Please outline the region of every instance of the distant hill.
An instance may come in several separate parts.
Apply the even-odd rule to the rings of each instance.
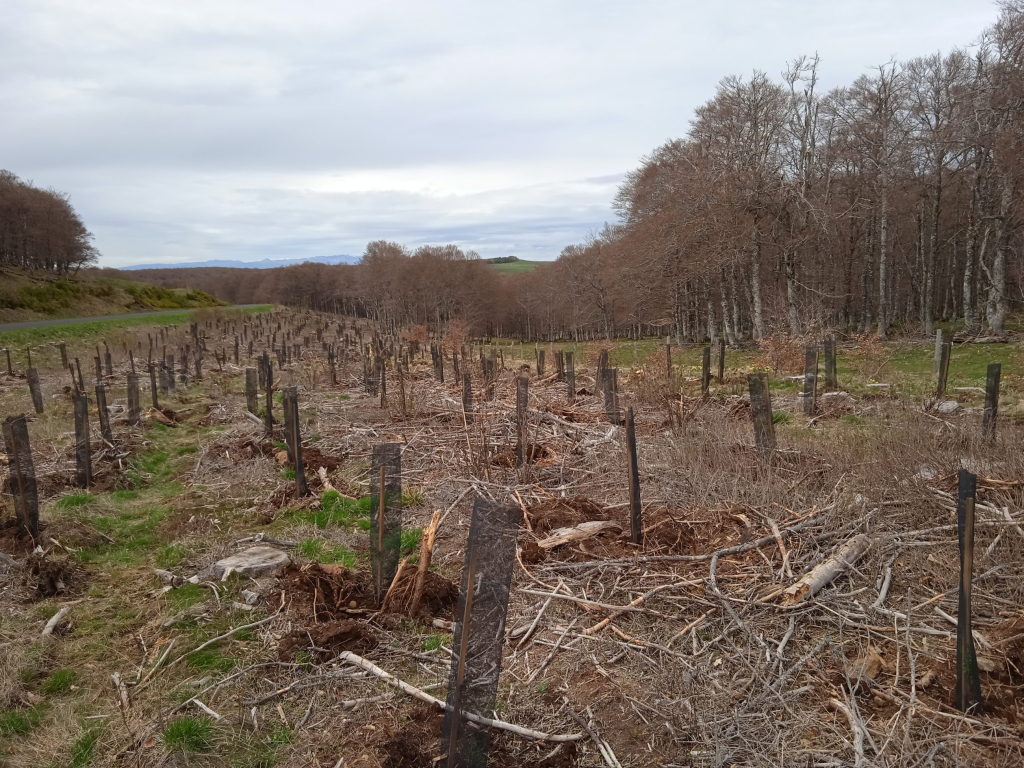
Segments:
[[[519,273],[531,271],[543,262],[524,260],[514,256],[485,259],[486,263],[491,264],[497,271],[505,273]]]
[[[259,261],[221,260],[212,260],[197,262],[163,263],[151,263],[134,265],[118,268],[124,271],[155,269],[178,269],[211,267],[234,268],[263,269],[292,266],[306,262],[329,264],[355,264],[360,260],[361,256],[343,255],[333,255],[303,259],[263,259]]]
[[[185,309],[220,306],[225,303],[202,291],[182,288],[169,288],[110,276],[102,270],[88,269],[79,271],[76,275],[61,277],[48,272],[10,268],[0,268],[0,323],[56,318],[87,317],[168,309]]]

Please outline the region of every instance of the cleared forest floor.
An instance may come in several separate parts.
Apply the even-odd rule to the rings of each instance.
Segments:
[[[18,538],[6,471],[0,505],[0,549],[17,563],[0,571],[0,746],[9,766],[428,766],[443,753],[440,712],[337,657],[347,650],[443,701],[451,662],[453,615],[475,495],[523,507],[495,717],[528,729],[583,737],[566,743],[540,742],[495,730],[490,766],[807,766],[1016,766],[1024,762],[1024,492],[1022,351],[1017,343],[954,346],[946,400],[959,402],[940,411],[927,401],[934,388],[931,344],[840,344],[839,395],[823,396],[817,416],[805,417],[790,366],[800,355],[781,352],[771,378],[778,451],[768,460],[755,452],[745,375],[766,361],[758,351],[727,351],[725,379],[700,398],[700,347],[676,350],[670,387],[660,343],[612,345],[623,405],[635,407],[645,534],[643,547],[630,544],[624,429],[608,423],[594,377],[599,344],[576,346],[577,393],[571,405],[548,349],[547,374],[531,371],[529,411],[532,462],[515,468],[515,386],[520,346],[506,346],[493,401],[482,397],[478,346],[469,363],[476,386],[473,424],[463,422],[461,383],[436,381],[427,356],[406,377],[406,416],[389,369],[387,409],[363,387],[362,360],[354,349],[340,359],[336,387],[316,344],[276,374],[280,387],[297,386],[309,497],[299,498],[282,440],[245,415],[245,365],[211,360],[221,341],[212,325],[202,382],[179,386],[140,427],[126,424],[123,348],[153,329],[116,330],[108,340],[117,360],[106,394],[114,413],[112,445],[93,434],[94,487],[75,489],[74,427],[68,377],[53,346],[32,350],[43,385],[45,413],[35,417],[24,377],[0,371],[0,416],[27,413],[40,496],[41,554]],[[376,611],[368,583],[370,450],[382,442],[402,443],[403,555],[416,557],[421,529],[442,509],[424,615]],[[959,563],[955,512],[958,468],[978,474],[973,608],[985,713],[966,717],[953,708]],[[861,534],[869,540],[865,555],[812,598],[786,606],[782,591]],[[254,579],[210,574],[214,562],[251,546],[259,535],[293,560],[283,572]],[[985,364],[1003,362],[1000,420],[994,444],[980,437]],[[548,547],[551,532],[592,520],[610,523],[595,537]],[[70,348],[91,368],[95,339],[81,339]],[[41,636],[50,618],[67,608],[51,636]],[[167,346],[179,347],[189,329],[178,326]],[[279,318],[291,328],[304,319],[284,313]],[[335,340],[335,317],[323,336]],[[308,315],[306,334],[321,320]]]

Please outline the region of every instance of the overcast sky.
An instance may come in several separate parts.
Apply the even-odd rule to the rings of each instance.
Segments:
[[[685,134],[694,108],[712,96],[720,77],[760,69],[777,76],[797,54],[822,54],[824,87],[844,84],[893,56],[903,59],[970,43],[997,15],[989,0],[800,0],[505,2],[306,2],[115,0],[0,0],[0,165],[26,179],[67,192],[95,237],[104,265],[219,259],[304,258],[362,251],[368,240],[382,238],[413,245],[453,242],[487,257],[551,258],[614,218],[609,205],[621,176],[661,142]]]

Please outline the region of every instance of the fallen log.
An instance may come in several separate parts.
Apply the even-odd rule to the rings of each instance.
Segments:
[[[547,537],[537,543],[540,548],[546,550],[572,542],[592,538],[606,531],[622,532],[622,527],[613,521],[603,521],[598,520],[584,522],[574,527],[556,529]]]
[[[859,534],[839,546],[833,554],[782,592],[784,606],[798,603],[813,596],[859,560],[871,546],[871,538],[865,534]]]

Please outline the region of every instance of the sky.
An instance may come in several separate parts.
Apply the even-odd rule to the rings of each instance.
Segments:
[[[411,246],[452,242],[482,255],[548,259],[615,219],[610,203],[624,174],[664,141],[685,135],[695,108],[713,96],[720,78],[761,70],[778,77],[790,59],[819,52],[824,88],[846,84],[879,64],[970,44],[997,16],[990,0],[795,0],[669,1],[403,2],[212,0],[0,0],[0,166],[34,183],[66,192],[93,234],[104,266],[217,259],[286,259],[362,253],[368,240],[389,239]]]

